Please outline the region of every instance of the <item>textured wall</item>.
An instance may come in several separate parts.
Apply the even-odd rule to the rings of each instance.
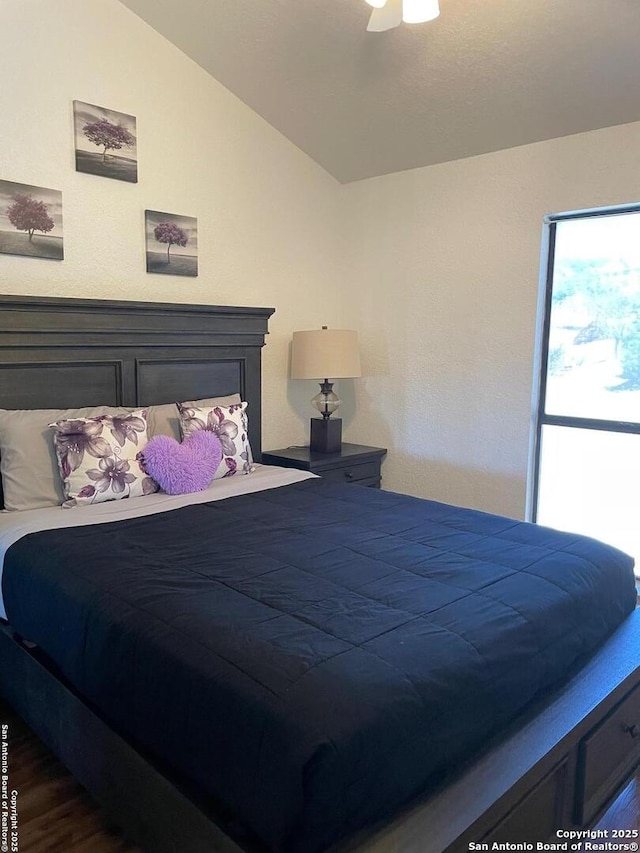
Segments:
[[[64,262],[0,255],[0,293],[276,306],[264,359],[264,447],[269,448],[303,440],[306,433],[307,399],[314,393],[310,384],[287,388],[288,346],[292,330],[341,322],[341,296],[338,279],[337,182],[188,58],[115,0],[3,0],[0,16],[0,178],[57,189],[63,192]],[[74,172],[72,104],[74,98],[138,116],[139,183],[135,185]],[[143,233],[145,207],[199,218],[199,278],[150,275],[145,272]]]
[[[327,323],[360,329],[365,378],[339,382],[347,439],[387,446],[390,452],[383,468],[386,487],[520,516],[524,509],[542,217],[549,212],[636,201],[640,198],[640,124],[622,126],[342,186],[157,33],[115,0],[3,0],[0,17],[0,178],[56,188],[64,192],[65,262],[0,255],[0,291],[7,293],[276,306],[264,358],[264,448],[306,441],[313,383],[286,381],[290,332]],[[137,115],[139,139],[139,184],[133,185],[74,172],[72,140],[72,99],[83,100]],[[144,271],[143,212],[146,207],[199,217],[199,278],[151,276]]]
[[[357,384],[356,416],[347,434],[361,441],[390,448],[382,473],[387,488],[520,517],[524,514],[542,222],[546,213],[633,202],[640,200],[640,122],[360,182],[344,187],[346,221],[350,223],[343,249],[350,286],[346,294],[350,313],[361,332],[365,378]]]

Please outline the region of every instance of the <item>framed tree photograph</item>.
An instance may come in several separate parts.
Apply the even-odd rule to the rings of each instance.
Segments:
[[[62,193],[56,190],[4,180],[0,180],[0,253],[63,260],[63,246]]]
[[[145,210],[146,263],[147,272],[183,276],[198,276],[197,218],[149,210]]]
[[[134,116],[79,101],[73,101],[74,119],[76,171],[102,176],[133,183],[137,183],[137,151],[136,120]]]

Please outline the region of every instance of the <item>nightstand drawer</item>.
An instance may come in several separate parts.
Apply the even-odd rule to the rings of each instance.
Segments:
[[[343,443],[340,452],[327,454],[310,451],[310,447],[292,447],[262,453],[262,463],[269,465],[276,465],[309,471],[333,482],[354,483],[373,488],[381,488],[381,463],[387,449],[361,445]]]
[[[576,804],[576,822],[583,825],[591,820],[607,797],[611,795],[640,761],[640,687],[637,687],[618,704],[607,718],[603,721],[581,742],[578,763],[578,786]]]
[[[348,483],[366,480],[371,478],[380,479],[380,462],[376,460],[369,462],[338,467],[318,472],[322,477],[335,481]]]

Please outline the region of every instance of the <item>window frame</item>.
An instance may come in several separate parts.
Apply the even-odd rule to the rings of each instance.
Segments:
[[[540,462],[542,430],[547,425],[640,435],[640,423],[570,416],[552,415],[545,412],[554,270],[557,224],[563,221],[640,213],[640,203],[632,204],[555,214],[550,214],[544,217],[542,244],[541,269],[535,347],[530,445],[527,483],[526,520],[533,522],[537,521],[540,478]]]

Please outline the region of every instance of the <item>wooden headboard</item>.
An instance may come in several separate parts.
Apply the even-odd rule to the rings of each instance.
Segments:
[[[248,402],[249,434],[255,460],[261,459],[261,351],[274,309],[100,300],[0,296],[0,409],[70,408],[95,405],[140,406],[238,393]]]

